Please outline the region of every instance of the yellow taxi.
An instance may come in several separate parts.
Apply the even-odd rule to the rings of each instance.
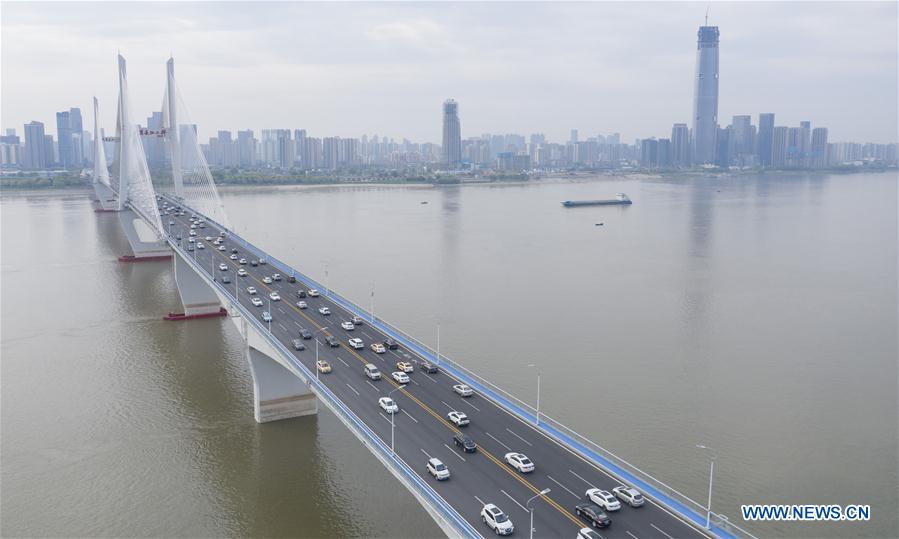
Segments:
[[[327,361],[323,360],[318,360],[316,363],[317,368],[319,372],[324,373],[330,373],[332,369],[331,370],[331,366]]]
[[[412,364],[408,362],[398,362],[397,361],[396,366],[398,370],[407,373],[411,373],[414,369]]]

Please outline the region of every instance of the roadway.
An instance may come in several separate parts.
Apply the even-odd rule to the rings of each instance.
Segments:
[[[308,305],[307,310],[296,307],[298,289],[309,290],[308,284],[287,282],[287,270],[268,264],[254,267],[229,258],[234,247],[239,258],[254,259],[254,255],[226,238],[224,252],[204,237],[218,238],[220,230],[207,221],[205,229],[197,229],[196,241],[206,246],[190,253],[202,269],[219,279],[226,272],[233,282],[224,284],[245,308],[259,316],[266,310],[272,313],[271,331],[311,372],[315,372],[316,341],[320,358],[329,362],[333,371],[319,378],[390,447],[392,419],[378,407],[378,399],[399,386],[390,376],[398,361],[412,362],[415,368],[406,387],[390,394],[401,410],[393,416],[395,453],[436,490],[457,512],[484,535],[493,533],[479,518],[484,502],[498,505],[515,524],[514,536],[528,537],[529,514],[525,501],[547,487],[552,492],[534,501],[534,537],[575,537],[579,529],[589,524],[575,514],[574,506],[585,500],[585,490],[595,487],[610,491],[621,483],[601,469],[572,452],[479,393],[463,399],[451,389],[460,382],[441,370],[436,374],[428,374],[418,368],[423,359],[402,347],[379,355],[370,349],[372,342],[383,342],[387,337],[366,322],[347,332],[340,325],[354,316],[324,296],[302,298]],[[603,537],[627,539],[701,537],[704,533],[647,497],[647,503],[636,509],[623,504],[619,511],[607,512],[612,522],[608,528],[595,530]],[[163,224],[173,237],[181,233],[183,247],[188,247],[190,211],[185,216],[163,215]],[[506,452],[524,452],[536,465],[535,471],[521,475],[502,460]],[[429,457],[439,458],[451,471],[451,479],[438,483],[425,469]],[[461,430],[478,444],[477,453],[463,453],[453,445],[453,435]],[[294,351],[291,342],[299,337],[300,327],[315,333],[314,340],[305,340],[306,351]],[[459,429],[446,418],[451,409],[466,413],[472,423]],[[383,372],[381,381],[371,381],[363,374],[363,365],[373,363]],[[256,287],[264,306],[252,306],[248,286]],[[361,338],[366,347],[355,351],[346,342],[353,337]],[[323,338],[331,334],[341,342],[340,348],[330,348]],[[279,272],[284,279],[265,285],[263,278]],[[268,295],[276,290],[283,300],[271,301]],[[317,310],[326,305],[332,314],[324,316]],[[236,274],[241,266],[249,273],[242,278]],[[218,264],[225,264],[229,270],[221,272]]]

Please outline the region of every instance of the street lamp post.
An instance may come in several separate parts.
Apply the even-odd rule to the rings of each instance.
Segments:
[[[394,446],[394,418],[397,412],[391,413],[391,453],[395,455]],[[388,392],[388,398],[394,392],[398,390],[404,389],[407,385],[401,385]]]
[[[708,493],[707,512],[706,529],[710,529],[711,510],[712,490],[713,484],[714,464],[717,457],[717,450],[702,444],[697,444],[695,447],[708,451],[710,460],[709,490]]]
[[[437,342],[436,346],[437,360],[437,364],[439,367],[440,363],[440,324],[438,321],[437,326]]]
[[[374,323],[375,316],[374,305],[374,297],[375,293],[374,288],[374,283],[372,280],[371,285],[371,303],[370,308],[371,322]]]
[[[528,509],[530,515],[529,538],[533,539],[534,528],[533,523],[534,508],[530,507],[530,503],[534,500],[551,492],[551,488],[546,488],[541,491],[537,494],[529,499],[527,501],[525,505]]]
[[[271,298],[269,295],[268,304],[268,311],[269,315],[268,328],[270,334],[272,332],[271,327],[272,312],[271,303]]]
[[[540,386],[541,376],[539,368],[536,364],[529,364],[528,367],[534,367],[537,371],[537,388],[536,411],[536,425],[539,425],[540,421]]]

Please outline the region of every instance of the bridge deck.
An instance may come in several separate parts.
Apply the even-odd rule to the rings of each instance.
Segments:
[[[218,237],[220,229],[208,221],[205,229],[197,229],[197,242],[205,243],[205,249],[189,253],[208,276],[221,276],[218,265],[225,264],[232,283],[222,286],[236,293],[239,303],[259,317],[265,309],[272,313],[271,331],[311,372],[315,372],[315,341],[307,339],[305,351],[293,351],[290,342],[299,337],[300,327],[316,333],[320,358],[329,361],[333,372],[321,375],[321,381],[389,447],[391,438],[391,418],[380,410],[377,400],[399,385],[389,376],[398,361],[410,361],[416,366],[405,389],[391,394],[399,406],[394,431],[396,453],[469,523],[484,535],[492,531],[480,522],[479,512],[484,503],[496,503],[514,521],[517,536],[527,536],[529,514],[525,507],[526,500],[547,487],[553,491],[542,499],[533,501],[535,537],[576,537],[578,529],[589,525],[575,514],[574,505],[585,500],[585,491],[592,486],[608,490],[621,484],[602,468],[578,455],[480,393],[464,399],[451,390],[459,381],[442,368],[438,374],[427,374],[418,368],[423,357],[404,347],[378,355],[369,348],[373,342],[383,342],[388,336],[366,322],[348,332],[339,326],[353,315],[327,296],[303,298],[309,309],[298,309],[296,290],[310,288],[306,282],[288,283],[289,270],[269,264],[252,267],[229,259],[232,248],[238,248],[238,257],[250,260],[257,257],[229,237],[224,241],[227,251],[219,251],[205,236]],[[609,514],[612,525],[599,531],[603,537],[639,538],[656,537],[666,538],[703,536],[703,532],[655,500],[651,499],[639,509],[625,507]],[[478,443],[478,453],[462,453],[453,446],[453,435],[460,430],[446,419],[451,409],[466,413],[472,424],[461,429]],[[523,452],[537,465],[534,473],[520,474],[502,460],[506,452]],[[424,468],[429,456],[439,458],[452,472],[451,480],[437,483]],[[173,236],[180,233],[186,248],[189,235],[189,217],[163,216],[164,224]],[[373,363],[382,371],[383,380],[372,382],[362,372],[365,363]],[[246,288],[253,285],[265,304],[254,307]],[[348,338],[361,338],[366,348],[355,350],[347,345]],[[284,280],[265,285],[263,278],[277,272],[285,276]],[[325,335],[334,335],[342,345],[331,349],[324,340]],[[283,300],[270,302],[268,294],[276,290]],[[332,314],[324,317],[317,310],[327,305]],[[245,277],[236,276],[238,267],[249,272]]]

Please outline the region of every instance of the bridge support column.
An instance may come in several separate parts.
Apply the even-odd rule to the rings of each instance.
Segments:
[[[173,264],[176,283],[184,309],[183,313],[170,313],[163,318],[167,320],[184,320],[198,318],[218,317],[227,315],[227,311],[222,307],[218,296],[215,292],[193,268],[176,253],[173,257]]]
[[[122,227],[134,254],[119,257],[119,262],[136,262],[141,261],[164,260],[171,258],[172,253],[165,241],[158,239],[155,233],[133,210],[126,208],[118,213]]]
[[[279,364],[276,360],[255,348],[247,346],[247,355],[254,386],[254,415],[257,422],[261,423],[309,415],[317,414],[317,398],[299,378]]]
[[[117,211],[117,202],[116,195],[112,189],[103,183],[95,182],[93,185],[96,198],[95,212],[112,212]]]

